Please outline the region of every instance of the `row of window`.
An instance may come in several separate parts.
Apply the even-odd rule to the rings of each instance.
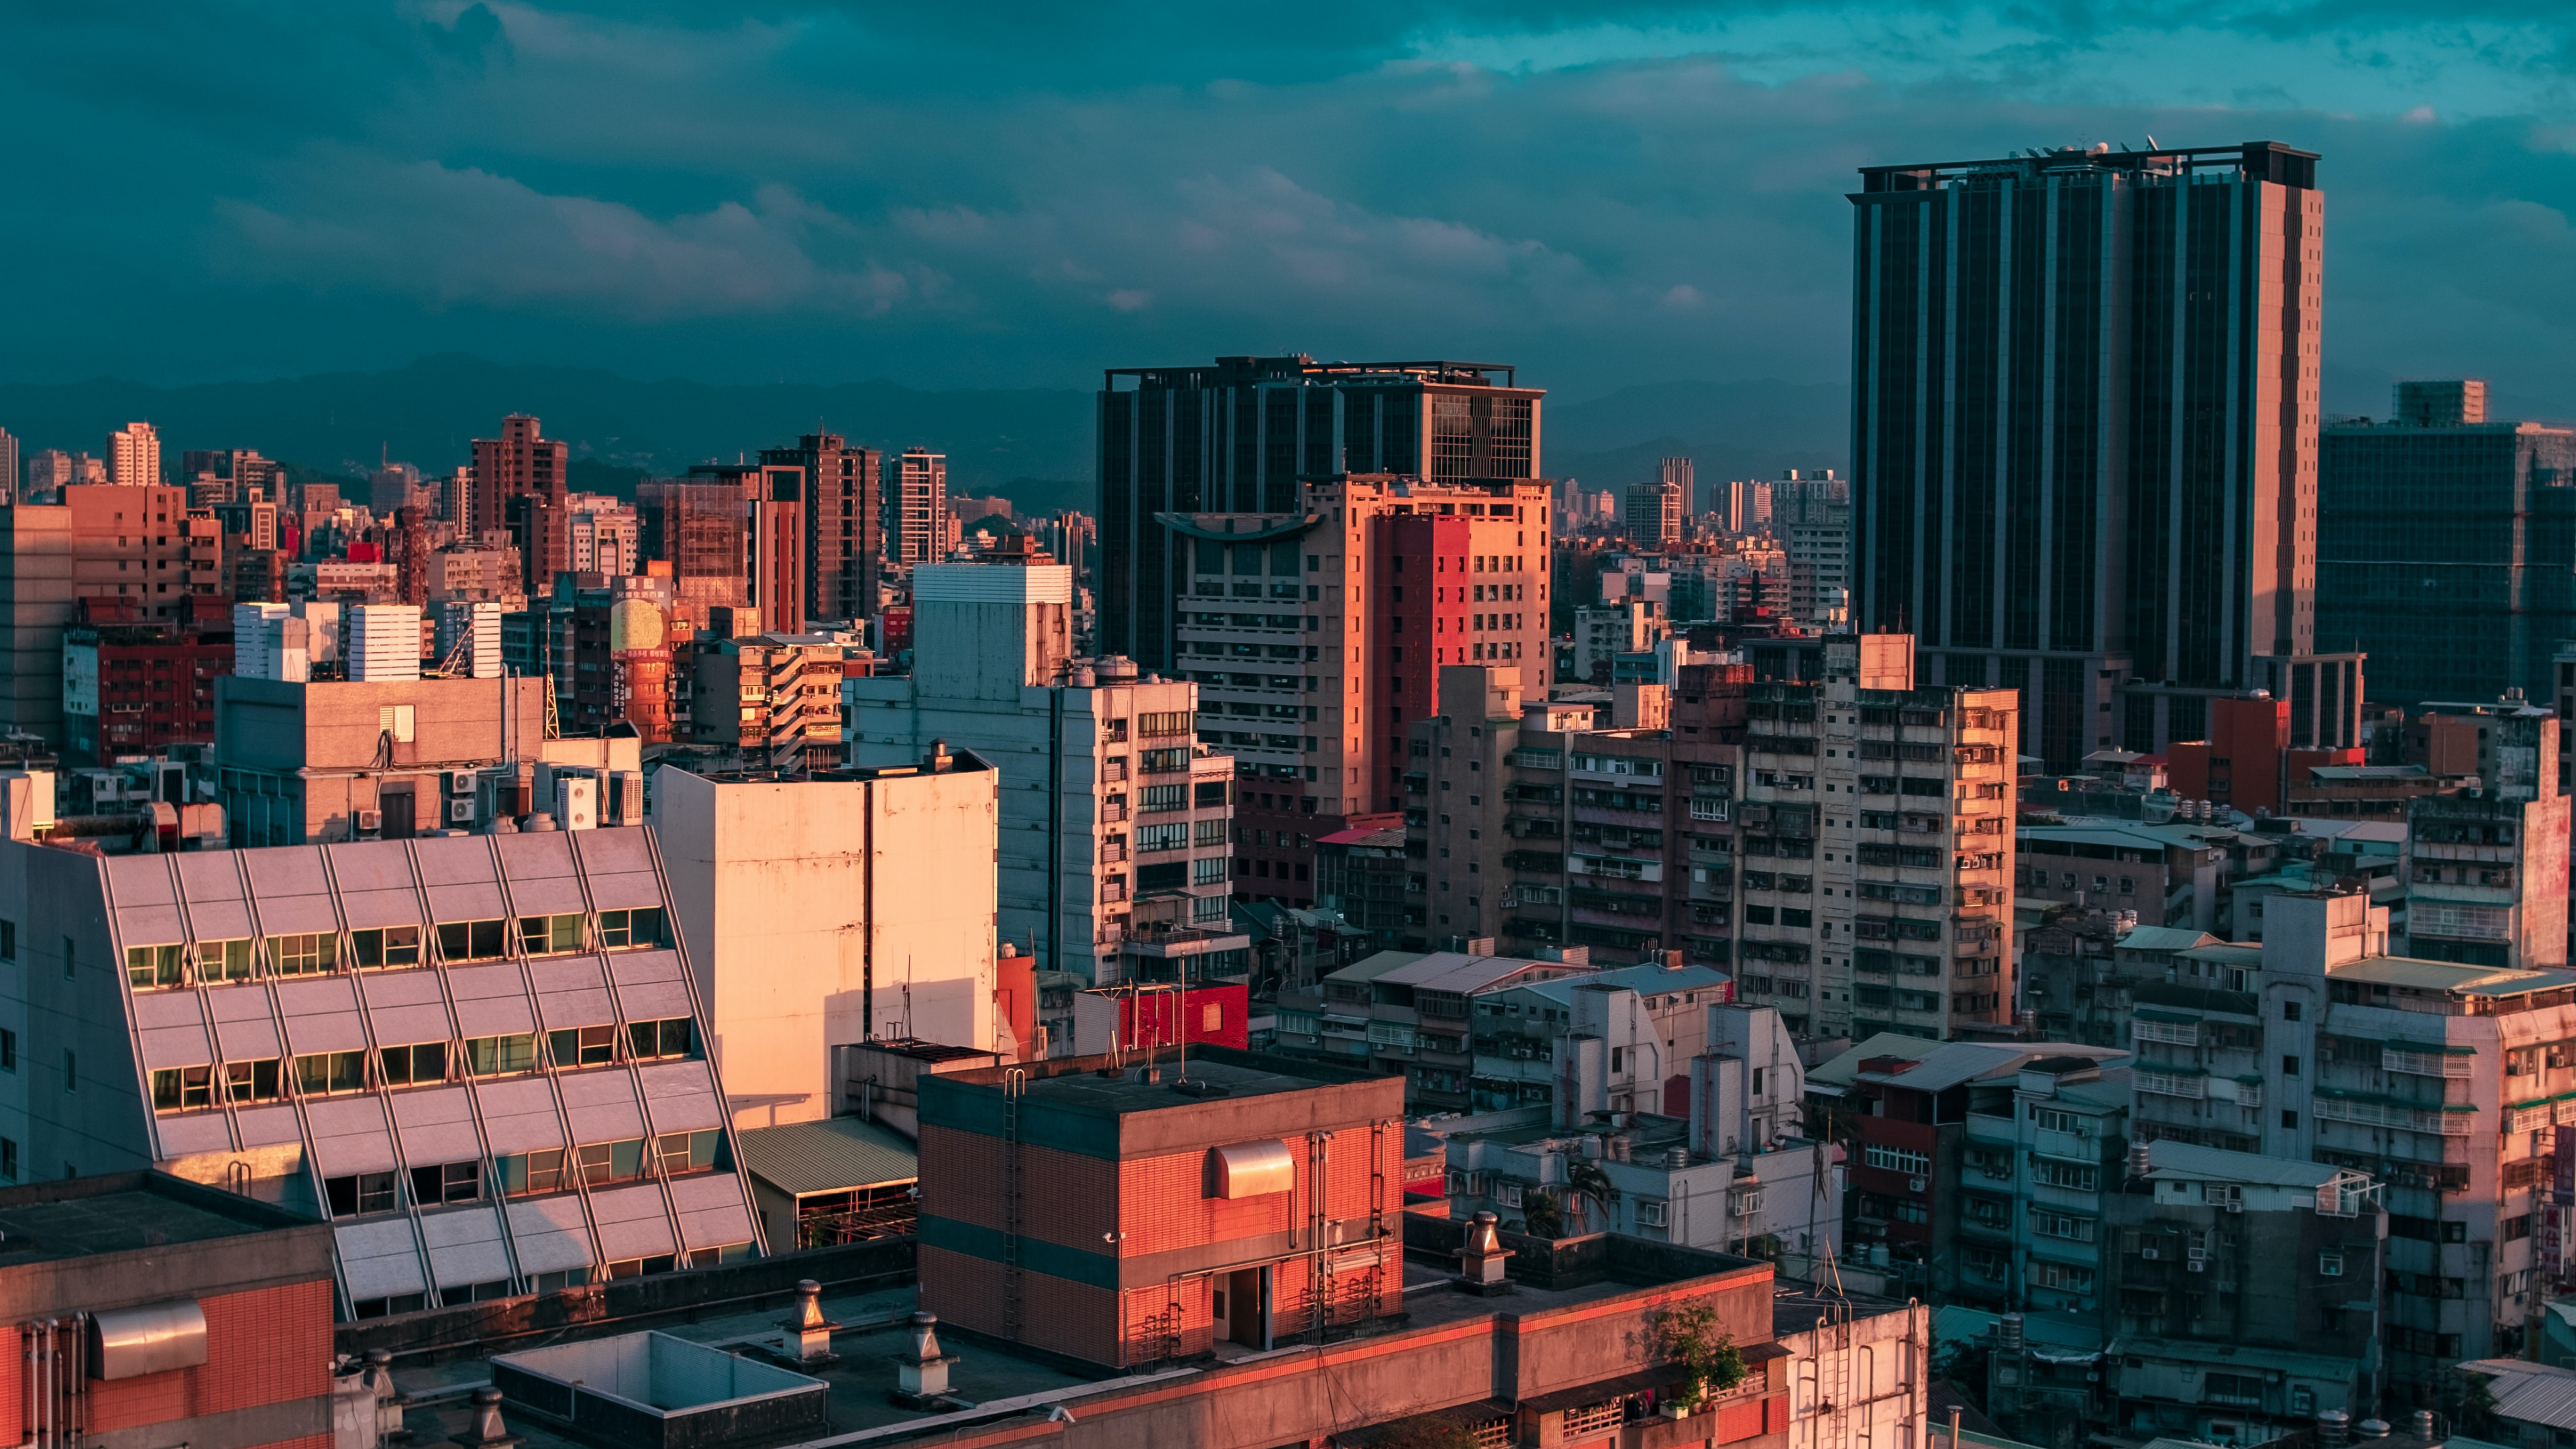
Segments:
[[[357,969],[389,969],[423,965],[424,929],[415,925],[350,930],[345,957],[339,933],[327,932],[127,947],[126,968],[130,986],[137,990],[333,973],[346,963]],[[666,912],[659,907],[600,911],[595,930],[582,912],[439,924],[434,929],[437,959],[446,962],[497,960],[514,954],[528,956],[571,954],[589,950],[662,948],[669,944]]]
[[[369,1074],[370,1052],[353,1050],[156,1069],[149,1074],[154,1111],[185,1111],[232,1103],[279,1100],[287,1095],[324,1096],[446,1082],[458,1078],[512,1075],[537,1068],[538,1034],[520,1033],[382,1048],[373,1054],[374,1072]],[[546,1060],[558,1070],[610,1065],[618,1062],[689,1057],[694,1043],[694,1021],[686,1017],[629,1024],[624,1031],[625,1055],[619,1055],[620,1031],[614,1024],[556,1030],[544,1034]]]
[[[488,1194],[506,1198],[555,1194],[581,1185],[602,1187],[659,1176],[674,1176],[711,1171],[718,1167],[722,1133],[714,1128],[496,1157],[487,1173],[481,1161],[468,1161],[415,1167],[404,1173],[378,1171],[324,1179],[324,1200],[331,1217],[338,1218],[483,1200]]]
[[[622,1260],[590,1268],[580,1268],[530,1275],[527,1293],[547,1294],[602,1281],[670,1272],[682,1266],[700,1268],[747,1260],[753,1256],[753,1243],[747,1242],[693,1250],[681,1255],[661,1255]],[[448,1286],[433,1294],[413,1294],[355,1301],[352,1316],[364,1320],[513,1296],[509,1280],[499,1280],[480,1284]]]

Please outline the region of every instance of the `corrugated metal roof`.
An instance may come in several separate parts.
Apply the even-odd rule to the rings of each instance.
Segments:
[[[2510,1359],[2486,1359],[2459,1364],[2459,1371],[2489,1377],[2497,1417],[2564,1430],[2576,1430],[2576,1371]]]
[[[2218,938],[2195,929],[2159,926],[2140,926],[2120,937],[2114,943],[2117,948],[2153,951],[2176,951],[2216,942]]]
[[[2488,967],[2392,956],[2376,956],[2332,966],[2327,973],[2336,980],[2365,982],[2466,995],[2514,995],[2576,986],[2576,975],[2560,972]]]
[[[1586,967],[1565,963],[1496,956],[1478,956],[1457,952],[1435,952],[1375,974],[1372,981],[1464,995],[1488,988],[1519,973],[1535,969],[1588,974]]]
[[[1868,1038],[1809,1071],[1806,1079],[1810,1085],[1847,1086],[1857,1077],[1859,1062],[1878,1057],[1891,1056],[1920,1061],[1942,1046],[1941,1042],[1895,1033],[1882,1032]]]
[[[2148,1144],[2151,1178],[2227,1182],[2312,1189],[2333,1181],[2344,1169],[2318,1163],[2214,1148],[2170,1140],[2158,1140]]]
[[[917,1148],[898,1133],[859,1117],[840,1118],[745,1130],[738,1134],[744,1169],[779,1191],[794,1197],[918,1180]]]
[[[2026,1063],[2046,1057],[2070,1056],[2101,1060],[2127,1057],[2126,1049],[2067,1043],[2034,1043],[1996,1044],[1955,1042],[1935,1044],[1934,1050],[1900,1073],[1856,1073],[1854,1079],[1893,1084],[1915,1090],[1938,1091],[1974,1080],[2016,1072]]]
[[[1725,972],[1705,966],[1687,966],[1675,971],[1656,964],[1643,964],[1526,984],[1511,989],[1529,991],[1561,1004],[1569,1003],[1574,989],[1603,986],[1624,988],[1648,995],[1722,987],[1731,979]]]

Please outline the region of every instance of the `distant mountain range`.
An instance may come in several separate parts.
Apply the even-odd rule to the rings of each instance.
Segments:
[[[252,448],[316,474],[359,476],[383,455],[439,473],[469,459],[471,438],[493,435],[508,412],[533,413],[573,450],[576,485],[631,495],[635,480],[783,444],[817,426],[890,451],[917,444],[946,452],[955,491],[1008,496],[1022,512],[1093,506],[1093,398],[1073,389],[927,391],[882,380],[838,385],[726,384],[624,378],[605,370],[499,365],[468,356],[443,354],[386,372],[325,374],[270,381],[162,387],[109,379],[60,384],[0,383],[0,423],[32,450],[54,447],[99,453],[108,432],[135,418],[155,423],[170,467],[187,448]],[[1663,456],[1692,456],[1702,480],[1775,476],[1783,468],[1845,467],[1847,424],[1844,387],[1762,382],[1657,382],[1546,410],[1543,445],[1548,472],[1603,488],[1651,477]]]

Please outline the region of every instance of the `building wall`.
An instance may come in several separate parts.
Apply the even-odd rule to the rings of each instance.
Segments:
[[[744,1128],[835,1116],[840,1088],[829,1080],[832,1046],[900,1035],[987,1050],[994,1046],[997,773],[988,768],[871,780],[713,781],[667,766],[654,777],[653,819],[668,863],[675,907],[710,1014],[712,1047],[733,1119]]]

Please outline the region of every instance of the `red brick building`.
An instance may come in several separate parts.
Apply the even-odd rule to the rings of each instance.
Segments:
[[[248,1198],[155,1173],[129,1173],[0,1190],[0,1442],[195,1444],[329,1449],[332,1442],[333,1285],[331,1228]]]
[[[76,763],[100,763],[120,755],[151,753],[174,743],[214,741],[214,680],[233,671],[234,643],[229,629],[187,631],[146,624],[82,623],[65,630],[63,662],[65,752]]]
[[[1402,1310],[1403,1081],[1206,1047],[1193,1052],[1184,1082],[1175,1063],[1105,1072],[1109,1059],[1078,1057],[925,1079],[922,1085],[920,1303],[947,1323],[1111,1369],[1212,1351],[1220,1341],[1258,1349]]]

